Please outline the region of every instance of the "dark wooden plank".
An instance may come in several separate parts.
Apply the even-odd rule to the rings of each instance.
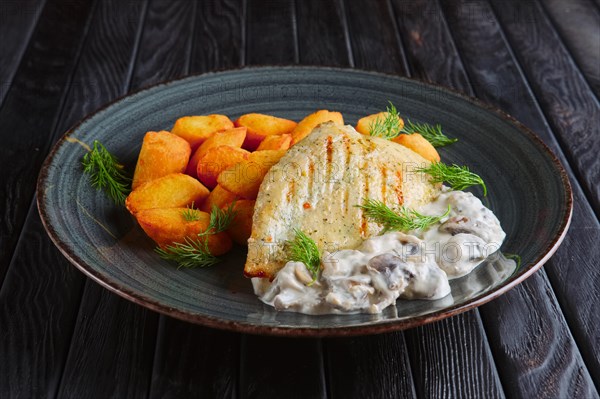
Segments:
[[[323,349],[325,360],[327,391],[331,397],[337,398],[358,397],[414,397],[414,388],[403,333],[365,337],[330,339],[323,340]],[[312,64],[347,66],[354,64],[348,35],[343,2],[325,3],[320,1],[298,2],[297,7],[299,15],[298,20],[300,59],[304,62]],[[377,381],[376,387],[372,382]]]
[[[325,359],[327,371],[328,391],[331,398],[415,398],[416,394],[411,371],[406,341],[403,334],[399,332],[385,334],[373,337],[339,338],[325,340]]]
[[[288,64],[298,62],[299,56],[296,41],[296,19],[292,1],[266,0],[247,0],[247,24],[246,63],[250,65],[277,64]]]
[[[157,347],[154,360],[154,367],[149,397],[158,399],[198,397],[217,398],[232,398],[237,397],[236,389],[239,370],[240,348],[240,334],[221,331],[191,324],[161,315]]]
[[[218,69],[237,67],[242,64],[245,51],[244,44],[245,27],[244,2],[240,0],[213,0],[199,2],[196,18],[196,31],[191,63],[191,72],[198,73]],[[269,30],[253,32],[259,36],[263,35],[270,36],[264,40],[274,40]],[[277,12],[277,7],[281,7],[287,2],[275,2],[273,12]],[[286,49],[280,49],[274,46],[273,50],[275,54],[285,53]],[[268,29],[267,26],[261,26],[260,29]],[[253,24],[253,30],[258,29]],[[264,6],[258,3],[258,7]]]
[[[0,208],[2,212],[0,219],[0,286],[6,273],[33,196],[37,174],[45,156],[50,149],[54,122],[59,112],[64,91],[69,82],[78,49],[86,28],[86,18],[91,9],[89,1],[70,7],[71,1],[50,1],[43,11],[40,23],[32,37],[30,46],[25,53],[20,68],[15,76],[10,90],[0,111],[0,123],[2,127],[0,134],[0,169],[10,172],[0,174]],[[74,20],[67,26],[54,27],[55,20]],[[58,49],[52,45],[57,42],[62,43]]]
[[[46,0],[21,0],[5,1],[1,2],[0,11],[0,36],[2,39],[2,52],[0,52],[0,105],[1,105],[11,85],[13,79],[37,22]]]
[[[404,337],[402,333],[365,337],[330,339],[323,340],[323,348],[325,360],[327,391],[332,397],[346,398],[351,397],[414,397],[414,390]],[[354,64],[350,48],[343,2],[304,1],[297,3],[300,58],[303,62],[314,64],[346,66]],[[378,381],[377,385],[373,386],[373,381]]]
[[[467,346],[457,345],[462,349],[450,356],[446,354],[447,363],[457,362],[466,370],[465,374],[450,374],[450,370],[440,369],[426,376],[424,371],[427,366],[435,367],[422,359],[418,360],[417,366],[422,362],[427,365],[419,368],[423,375],[415,376],[412,372],[407,353],[412,353],[414,358],[418,356],[415,348],[411,346],[407,347],[402,333],[391,334],[351,339],[325,340],[324,346],[327,360],[329,392],[334,396],[345,397],[363,397],[367,391],[374,397],[402,396],[407,397],[414,397],[413,377],[418,380],[417,391],[424,392],[432,386],[442,388],[442,383],[452,381],[453,385],[460,386],[463,381],[474,382],[481,386],[483,391],[494,396],[500,396],[501,391],[491,356],[481,357],[480,353],[490,353],[485,343],[485,335],[475,312],[457,317],[459,328],[453,328],[459,332],[450,338],[442,336],[438,333],[425,329],[417,340],[437,350],[432,349],[432,353],[443,353],[448,346],[457,346],[455,342],[471,342],[473,347],[481,348],[479,352],[471,352]],[[452,62],[447,61],[446,65],[433,65],[432,61],[426,61],[424,65],[431,69],[430,75],[443,81],[445,76],[461,76],[452,71]],[[395,37],[392,24],[387,25],[386,37]],[[343,43],[327,43],[323,44],[332,47],[342,47]],[[356,61],[357,67],[367,67],[361,59]],[[438,36],[432,28],[425,36],[434,35]],[[388,70],[393,70],[397,65],[387,64]],[[439,62],[444,63],[444,57],[434,57]],[[361,15],[366,20],[375,18],[369,15]],[[416,332],[409,332],[416,341]],[[468,367],[473,364],[480,364],[478,368]],[[377,357],[373,358],[372,352],[379,353]],[[439,325],[457,325],[443,322]],[[371,10],[363,10],[363,14],[368,14]],[[301,49],[303,37],[299,36]],[[378,381],[377,386],[372,385],[374,380]],[[435,51],[444,53],[444,48]],[[370,58],[368,53],[364,53],[365,58]],[[431,381],[438,381],[438,385],[434,385]],[[435,47],[438,43],[434,42],[431,46]],[[370,57],[377,57],[373,52]],[[298,30],[303,31],[300,24]],[[417,15],[424,11],[418,10]],[[466,80],[463,73],[462,81]],[[379,61],[383,63],[390,61]],[[352,40],[356,39],[351,35]]]
[[[530,92],[510,54],[510,50],[503,38],[500,28],[489,7],[479,2],[464,0],[452,4],[442,3],[449,28],[452,33],[455,44],[458,49],[473,90],[476,96],[510,113],[526,125],[542,136],[546,143],[553,141],[546,122],[540,115]],[[485,53],[481,53],[485,47]],[[554,148],[559,149],[556,144]]]
[[[435,1],[420,0],[409,2],[398,0],[393,0],[392,4],[397,18],[397,25],[404,43],[408,61],[411,67],[413,77],[456,88],[470,93],[468,80],[458,53],[450,36],[441,11]]]
[[[563,0],[542,0],[542,4],[548,13],[567,47],[581,69],[588,82],[593,89],[597,97],[600,96],[600,9],[590,0],[571,0],[567,3]]]
[[[54,120],[60,112],[63,93],[69,82],[80,44],[85,36],[87,18],[91,10],[91,2],[50,1],[44,9],[37,27],[0,113],[3,145],[0,150],[3,168],[12,172],[2,174],[0,196],[5,214],[2,218],[0,245],[0,281],[4,279],[9,263],[12,265],[0,292],[1,303],[0,320],[2,331],[0,358],[11,360],[0,362],[2,396],[53,396],[58,385],[78,304],[77,300],[81,292],[81,277],[54,248],[44,232],[35,209],[30,208],[39,167],[52,142]],[[21,228],[28,212],[30,216],[21,235]],[[69,20],[69,24],[56,25],[57,20]],[[17,251],[13,251],[19,237],[21,242]],[[61,47],[54,47],[54,43],[60,43]]]
[[[547,278],[544,273],[537,273],[522,284],[520,288],[511,290],[499,300],[495,300],[484,306],[481,313],[492,347],[497,366],[503,382],[505,391],[509,397],[588,398],[598,398],[598,393],[570,333]]]
[[[450,398],[460,397],[503,398],[504,394],[480,319],[478,312],[468,312],[458,317],[452,317],[443,322],[429,324],[425,326],[410,330],[405,333],[415,380],[419,381],[417,388],[420,397]]]
[[[320,369],[323,363],[320,340],[311,339],[289,338],[243,335],[241,347],[240,374],[240,398],[321,398],[326,396],[324,374]]]
[[[475,310],[446,320],[406,332],[414,379],[419,395],[427,397],[474,397],[503,397],[503,391],[480,318],[479,312]],[[472,90],[438,4],[434,2],[421,0],[408,3],[399,1],[392,2],[411,71],[419,78],[459,89],[472,95]]]
[[[156,348],[155,357],[149,398],[211,397],[225,398],[237,396],[236,386],[238,377],[240,335],[216,330],[194,325],[161,315]],[[185,46],[176,46],[174,50],[165,48],[173,59],[177,59],[188,70],[193,73],[200,73],[217,67],[238,66],[243,52],[243,20],[243,6],[241,1],[213,2],[202,2],[195,11],[187,9],[192,3],[187,0],[181,0],[174,2],[169,0],[162,3],[171,10],[164,13],[182,15],[188,12],[188,18],[170,21],[161,25],[161,29],[145,29],[140,52],[154,51],[153,42],[163,36],[175,36],[170,32],[181,30],[181,35],[187,38],[190,51],[185,51]],[[156,59],[156,65],[146,65],[144,69],[159,71],[158,79],[168,79],[178,72],[169,68],[165,69],[160,67],[161,60]],[[147,24],[151,23],[156,5],[153,1]],[[156,19],[161,20],[160,12],[156,10]]]
[[[328,339],[323,340],[323,349],[325,360],[327,391],[331,397],[337,398],[358,397],[414,397],[414,388],[403,333],[367,337]],[[311,1],[297,3],[300,58],[303,63],[326,65],[353,66],[352,48],[355,44],[349,42],[348,24],[344,1],[332,2]],[[372,381],[377,381],[375,387]]]
[[[168,79],[173,79],[184,76],[189,73],[189,63],[192,46],[196,6],[197,2],[185,1],[153,0],[149,6],[143,33],[137,58],[135,71],[131,86],[136,89]]]
[[[79,314],[58,394],[59,398],[103,398],[110,397],[147,398],[152,365],[156,335],[157,315],[119,297],[90,280],[87,280]]]
[[[597,259],[600,254],[600,248],[598,244],[600,237],[600,224],[578,185],[574,184],[574,206],[573,217],[569,231],[563,243],[557,252],[544,266],[555,293],[578,347],[597,388],[600,384],[600,331],[596,326],[600,325],[600,313],[595,305],[600,299],[600,291],[597,287],[600,283],[600,272]],[[572,183],[575,178],[571,177]]]
[[[566,311],[565,316],[576,339],[582,355],[596,384],[600,384],[600,333],[589,326],[600,325],[600,312],[582,312],[578,310],[582,304],[597,300],[599,290],[589,285],[589,281],[598,281],[600,277],[596,259],[590,256],[577,264],[577,273],[569,273],[573,264],[564,260],[577,258],[582,250],[586,253],[593,254],[597,249],[597,245],[589,238],[597,236],[600,225],[597,219],[597,208],[595,214],[591,212],[587,201],[591,196],[597,202],[599,198],[596,194],[588,192],[587,200],[575,177],[571,173],[571,181],[574,187],[575,209],[568,242],[578,244],[573,246],[564,245],[560,248],[556,259],[551,259],[546,266],[560,304]],[[582,148],[589,148],[591,153],[599,145],[588,142],[587,137],[593,135],[598,139],[598,124],[582,120],[585,116],[586,108],[577,98],[579,92],[575,91],[572,97],[570,91],[567,99],[553,99],[557,102],[573,101],[573,110],[568,113],[558,112],[558,115],[553,115],[561,106],[554,104],[551,112],[545,112],[559,138],[562,147],[568,155],[570,150],[563,145],[564,135],[569,134],[568,141]],[[558,79],[561,83],[556,85],[555,80],[544,83],[544,90],[564,85],[563,79]],[[519,8],[524,18],[539,20],[528,9]],[[553,139],[545,139],[551,134],[543,134],[536,130],[555,150],[558,146]],[[600,171],[600,163],[597,156],[591,154],[590,162]],[[584,132],[578,131],[591,123],[597,133],[590,130]],[[567,127],[557,126],[556,118],[562,118]],[[549,99],[545,98],[540,104],[547,109]],[[597,108],[594,112],[596,121],[600,119]],[[537,97],[550,95],[549,93],[541,94],[536,90]],[[568,163],[564,156],[560,156],[563,164]],[[541,77],[528,75],[532,81]],[[569,283],[565,284],[564,278],[569,275]],[[555,66],[558,70],[562,64],[555,62]],[[540,81],[536,89],[541,90]],[[591,99],[588,91],[586,98]],[[543,18],[539,18],[540,21],[547,21]],[[556,70],[548,73],[556,74]],[[563,72],[569,76],[569,72]]]
[[[54,246],[43,229],[38,213],[33,211],[24,226],[24,232],[5,282],[0,292],[0,378],[0,397],[7,398],[54,397],[58,387],[77,313],[83,285],[81,275],[62,255]]]
[[[273,398],[288,397],[308,398],[324,397],[326,392],[321,343],[321,339],[292,339],[243,335],[240,352],[239,396],[244,398],[265,397]],[[296,37],[296,17],[293,2],[282,2],[270,0],[248,0],[246,21],[247,27],[246,59],[248,64],[272,64],[297,62],[299,58]],[[281,359],[299,359],[282,366]]]
[[[597,150],[600,146],[600,104],[558,36],[547,17],[542,12],[537,0],[512,1],[493,1],[492,4],[507,37],[551,126],[554,130],[563,149],[597,215],[600,215],[600,173],[600,164]]]
[[[3,265],[7,265],[13,252],[13,246],[20,234],[19,244],[14,252],[9,273],[3,279],[6,268],[1,269],[0,280],[4,280],[0,293],[0,363],[0,397],[54,397],[59,383],[79,303],[83,281],[79,272],[69,264],[50,241],[43,228],[35,207],[30,206],[38,168],[52,141],[54,120],[60,112],[63,92],[69,84],[80,46],[86,36],[86,23],[91,12],[91,2],[49,1],[45,8],[9,94],[0,115],[0,121],[6,129],[1,132],[4,144],[0,151],[3,168],[14,171],[2,183],[1,196],[6,214],[1,221],[9,228],[2,227],[1,252]],[[68,20],[68,24],[55,24],[60,20]],[[29,212],[22,231],[22,221]]]
[[[64,132],[83,117],[95,111],[108,102],[126,93],[130,88],[137,48],[136,47],[141,31],[141,21],[145,14],[146,7],[149,0],[136,0],[120,3],[116,0],[98,1],[96,13],[90,27],[89,37],[86,43],[74,78],[74,82],[68,96],[79,100],[74,107],[67,107],[61,118],[58,131]]]
[[[146,397],[149,390],[158,316],[111,293],[90,280],[87,280],[81,302],[80,310],[58,393],[59,397]],[[132,71],[145,14],[147,2],[143,1],[130,2],[104,1],[99,4],[76,74],[76,81],[88,83],[72,87],[68,97],[79,101],[65,115],[61,125],[71,124],[71,118],[75,119],[126,92],[130,85]]]
[[[516,288],[508,294],[492,302],[481,310],[482,315],[494,357],[502,360],[499,364],[500,377],[506,392],[517,396],[536,396],[545,386],[552,387],[555,396],[565,392],[586,393],[596,393],[578,349],[549,286],[543,270],[532,277],[526,284]],[[462,1],[450,4],[443,2],[449,25],[476,94],[481,98],[504,109],[536,131],[548,145],[554,149],[570,172],[570,169],[509,48],[504,40],[500,27],[489,5],[483,2]],[[572,226],[590,225],[597,229],[598,224],[578,184],[574,181],[575,209]],[[510,334],[496,334],[499,330],[506,331],[518,330],[522,337],[528,336],[527,346],[537,348],[528,359],[510,354],[513,341]],[[536,317],[520,318],[521,309],[512,305],[515,297],[526,298]],[[597,279],[598,272],[593,259],[589,258],[576,266],[585,273]],[[592,293],[576,292],[579,288],[574,285],[569,293],[576,303],[587,302]],[[546,269],[569,267],[569,262],[561,266],[552,258],[546,265]],[[585,318],[589,325],[597,325],[598,314]],[[575,256],[575,248],[563,245],[560,250]],[[557,285],[554,285],[558,294],[563,295]],[[577,329],[584,330],[581,324]]]
[[[300,63],[305,64],[344,66],[351,66],[350,55],[346,43],[348,38],[345,23],[345,12],[340,1],[325,2],[320,0],[306,0],[296,2],[298,33],[298,42]]]
[[[393,11],[389,2],[385,1],[372,2],[367,5],[362,2],[350,0],[345,3],[348,30],[351,41],[351,47],[356,68],[407,75],[409,72],[408,67],[395,26],[396,22],[393,16]]]
[[[586,223],[584,218],[590,213],[589,209],[585,210],[576,209],[575,217],[584,223],[573,223],[561,247],[546,266],[547,272],[570,326],[572,332],[592,377],[598,387],[600,383],[600,332],[597,327],[600,323],[600,317],[597,305],[600,301],[600,273],[595,269],[587,267],[580,268],[580,265],[588,265],[600,258],[600,228],[593,221]]]

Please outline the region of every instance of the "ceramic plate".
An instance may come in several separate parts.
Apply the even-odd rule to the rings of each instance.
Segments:
[[[394,76],[354,70],[305,67],[260,67],[205,74],[158,85],[123,98],[88,117],[68,132],[56,145],[44,164],[38,183],[38,207],[48,233],[60,250],[74,265],[103,286],[136,303],[177,318],[214,327],[252,333],[290,335],[339,335],[366,334],[409,328],[456,314],[487,302],[521,282],[539,268],[556,250],[567,230],[572,210],[571,191],[566,173],[550,150],[532,133],[510,117],[477,101],[449,90]],[[218,113],[235,118],[244,113],[259,112],[297,120],[318,109],[342,111],[347,123],[355,124],[359,117],[383,110],[389,101],[397,105],[400,113],[414,121],[440,123],[448,136],[457,137],[459,142],[439,150],[444,162],[467,165],[484,179],[490,191],[483,202],[496,213],[508,236],[500,251],[520,255],[521,267],[497,257],[485,262],[469,275],[451,282],[452,295],[437,301],[399,301],[380,315],[354,315],[312,316],[276,311],[260,302],[253,294],[250,281],[241,275],[247,250],[236,247],[217,267],[183,271],[162,260],[153,251],[154,245],[144,234],[124,208],[114,205],[103,193],[91,188],[79,162],[86,151],[83,145],[99,140],[133,171],[144,133],[151,130],[169,130],[179,116]]]

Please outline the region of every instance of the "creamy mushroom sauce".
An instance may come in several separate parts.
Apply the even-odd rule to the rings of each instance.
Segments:
[[[468,274],[488,256],[498,250],[506,235],[496,217],[474,194],[461,191],[452,191],[445,186],[438,198],[417,210],[422,214],[434,216],[444,214],[450,204],[450,214],[439,222],[422,231],[416,230],[407,233],[391,232],[366,239],[357,249],[344,249],[332,253],[324,252],[321,261],[321,274],[315,283],[303,262],[289,262],[278,273],[272,282],[259,278],[252,278],[254,290],[262,301],[282,311],[291,311],[309,314],[366,313],[379,313],[398,299],[440,299],[450,294],[449,279],[457,278]]]

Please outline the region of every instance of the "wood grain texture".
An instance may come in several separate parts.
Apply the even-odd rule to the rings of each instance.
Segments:
[[[326,396],[325,376],[323,364],[321,339],[291,339],[242,335],[240,354],[239,398],[278,398],[283,397],[312,398]],[[296,16],[293,2],[282,2],[270,0],[248,0],[246,21],[247,27],[246,59],[249,64],[271,64],[296,62],[299,58],[296,37]],[[288,361],[284,366],[280,359],[300,359]]]
[[[417,398],[408,354],[409,350],[403,332],[385,334],[373,337],[337,338],[324,340],[325,358],[327,373],[328,391],[330,398]]]
[[[538,394],[542,387],[552,383],[555,393],[593,391],[593,384],[589,378],[578,349],[554,297],[549,297],[545,274],[542,270],[532,277],[525,286],[515,288],[510,294],[530,298],[530,308],[536,310],[536,318],[520,318],[520,308],[508,305],[510,297],[506,295],[492,302],[494,310],[490,312],[491,306],[482,307],[481,312],[488,334],[499,329],[518,330],[532,339],[530,344],[540,348],[535,354],[540,368],[537,373],[528,373],[532,360],[508,355],[511,337],[499,334],[491,336],[490,345],[495,358],[513,359],[510,369],[501,368],[500,378],[507,393],[529,396]],[[551,147],[555,150],[569,171],[568,165],[562,156],[562,152],[547,124],[503,37],[499,26],[488,4],[481,2],[465,2],[444,3],[444,10],[455,41],[477,96],[504,109],[529,126]],[[573,186],[575,203],[575,208],[572,226],[580,226],[586,223],[598,224],[579,186],[575,182]],[[597,269],[592,258],[577,266],[591,275],[597,275]],[[578,304],[593,294],[583,291],[577,294],[578,287],[574,286],[569,293]],[[560,250],[574,255],[575,248],[563,245]],[[497,320],[494,315],[500,308],[507,316]],[[570,359],[561,370],[558,366],[562,363],[556,359]],[[545,265],[547,269],[556,267],[556,262],[552,260]],[[546,363],[551,371],[541,370]],[[544,336],[539,332],[544,327]],[[560,381],[558,387],[554,380]]]
[[[46,0],[5,0],[0,5],[0,36],[2,39],[2,50],[0,53],[0,105],[1,105],[11,85],[15,73],[20,64],[21,59],[25,51],[43,8]]]
[[[341,1],[335,1],[325,2],[321,0],[307,0],[296,2],[298,34],[298,42],[300,63],[311,65],[350,66],[348,49],[346,45],[347,35],[345,28],[345,18],[343,6]]]
[[[105,398],[110,397],[147,398],[156,336],[157,315],[117,296],[91,280],[87,280],[75,329],[58,394],[59,398]]]
[[[237,397],[237,382],[240,353],[240,334],[221,331],[191,324],[170,318],[162,315],[158,332],[159,339],[154,360],[154,367],[149,397],[158,399],[199,397],[200,398],[232,398]]]
[[[70,78],[80,44],[85,33],[86,21],[91,9],[90,2],[81,2],[74,6],[67,0],[49,1],[43,11],[41,21],[32,37],[30,45],[24,55],[21,65],[14,78],[11,89],[0,110],[0,141],[0,168],[5,172],[0,174],[0,286],[3,280],[33,197],[38,171],[52,143],[53,124],[61,108],[61,99]],[[72,19],[74,23],[57,26],[55,21]],[[54,47],[57,42],[62,43],[59,48]]]
[[[66,107],[65,111],[60,120],[58,131],[62,134],[80,119],[98,109],[110,101],[124,94],[129,90],[134,66],[136,43],[136,39],[140,31],[140,22],[145,11],[148,0],[137,0],[122,2],[116,0],[98,1],[96,12],[91,25],[88,39],[85,44],[71,87],[68,97],[78,99],[74,106]]]
[[[81,273],[71,265],[53,245],[44,230],[37,212],[31,212],[24,227],[24,232],[5,282],[0,291],[0,368],[0,398],[14,398],[53,397],[58,389],[62,369],[68,352],[70,340],[78,309],[83,283]]]
[[[481,321],[478,313],[471,311],[457,317],[450,318],[443,322],[429,324],[406,332],[406,338],[414,374],[419,382],[417,388],[420,397],[450,398],[460,397],[503,398],[504,394]]]
[[[414,397],[414,389],[403,333],[395,333],[368,337],[343,338],[323,340],[323,349],[325,361],[327,392],[332,398],[373,397]],[[298,20],[300,59],[313,64],[348,66],[354,64],[348,35],[345,29],[346,23],[343,2],[325,4],[324,2],[311,1],[298,3],[299,16]],[[377,385],[373,386],[373,381],[378,381]],[[342,18],[338,22],[334,18]],[[328,11],[322,9],[328,7]],[[332,30],[328,33],[322,32]]]
[[[246,51],[246,64],[251,65],[274,64],[288,64],[297,63],[299,58],[296,40],[297,35],[295,10],[293,1],[266,0],[247,0],[247,21],[246,32],[247,36]]]
[[[391,6],[387,1],[370,2],[368,6],[361,2],[350,0],[345,2],[348,29],[350,33],[351,47],[356,67],[363,69],[407,75],[409,72],[396,29]]]
[[[597,327],[600,323],[600,313],[597,305],[600,301],[600,273],[597,268],[581,268],[580,265],[587,265],[595,260],[600,259],[600,228],[597,223],[579,223],[572,226],[561,247],[546,266],[547,272],[573,334],[590,373],[597,387],[600,385],[600,331]],[[585,221],[585,213],[589,214],[590,210],[576,209],[574,218],[578,221]]]
[[[191,72],[198,73],[227,68],[237,67],[243,63],[244,49],[244,4],[242,0],[213,0],[199,2],[196,16],[194,44],[191,63]],[[265,36],[270,36],[269,32],[264,32]],[[277,2],[280,6],[286,2]]]
[[[408,61],[410,65],[413,77],[423,80],[433,82],[462,90],[469,93],[470,89],[467,77],[459,55],[455,47],[446,25],[444,17],[436,1],[418,0],[409,2],[401,0],[393,0],[392,2],[397,20],[397,25],[402,37]]]
[[[572,172],[509,47],[490,7],[478,1],[443,3],[453,36],[435,2],[393,0],[365,5],[354,0],[274,2],[248,0],[250,18],[246,30],[245,1],[202,2],[151,0],[144,32],[138,30],[141,1],[98,2],[99,18],[94,18],[91,38],[87,40],[86,19],[92,9],[90,2],[49,0],[15,75],[0,115],[1,130],[0,165],[16,171],[8,177],[0,174],[0,199],[5,206],[0,227],[0,284],[16,246],[0,299],[0,397],[138,397],[375,397],[502,396],[493,362],[497,364],[508,397],[599,397],[590,376],[600,385],[600,314],[598,310],[600,270],[597,266],[600,225],[573,174],[575,208],[572,228],[559,252],[546,265],[547,274],[539,272],[524,285],[480,309],[492,350],[488,349],[477,311],[404,333],[325,340],[301,340],[246,336],[203,328],[161,316],[157,334],[156,315],[117,297],[89,281],[79,309],[85,278],[58,253],[44,233],[35,209],[29,207],[39,164],[58,135],[80,117],[127,90],[180,75],[243,64],[246,58],[252,64],[303,62],[313,64],[354,65],[354,52],[359,67],[405,74],[450,85],[501,106],[533,128],[557,152],[568,171]],[[545,3],[545,8],[561,38],[588,82],[592,82],[573,46]],[[85,41],[85,51],[70,85],[79,44]],[[300,363],[283,367],[281,359],[302,359]],[[142,37],[136,57],[135,38],[140,32]],[[64,102],[65,114],[55,123]],[[351,21],[334,19],[349,14]],[[58,391],[64,366],[63,387]],[[396,23],[402,37],[394,34]]]
[[[464,322],[457,324],[462,328],[454,328],[456,335],[442,335],[433,330],[426,330],[418,339],[435,353],[445,357],[448,363],[458,362],[465,374],[452,374],[450,369],[437,368],[426,359],[419,359],[414,345],[407,346],[401,333],[394,338],[393,350],[387,350],[394,334],[352,339],[338,339],[333,346],[328,340],[324,343],[328,367],[328,378],[329,390],[334,396],[345,397],[360,396],[368,392],[374,397],[386,397],[398,395],[414,396],[413,378],[415,380],[416,390],[422,392],[429,390],[442,389],[449,380],[451,386],[460,386],[465,381],[476,382],[484,387],[487,393],[493,392],[498,396],[501,389],[491,357],[481,357],[479,352],[460,351],[460,356],[452,357],[446,351],[447,347],[457,346],[457,342],[470,342],[489,353],[489,349],[485,343],[485,334],[480,324]],[[421,70],[430,70],[429,76],[447,84],[446,76],[458,77],[462,75],[452,70],[457,55],[445,62],[443,57],[434,57],[421,51],[416,57],[408,57],[411,65],[421,65]],[[434,39],[442,36],[431,23],[422,19],[413,23],[413,29],[419,29],[427,40],[431,40],[431,48],[442,46]],[[362,366],[357,364],[360,360],[368,357],[367,350],[378,352],[378,348],[387,348],[376,358]],[[386,37],[395,37],[392,23],[379,29],[387,29]],[[475,314],[457,316],[456,320],[473,320],[479,317]],[[362,18],[373,19],[370,8],[362,11]],[[403,9],[396,8],[401,21],[408,17]],[[365,68],[364,59],[355,59],[356,67]],[[388,60],[379,60],[391,70],[396,67]],[[324,43],[330,47],[341,47],[343,43]],[[411,8],[411,12],[419,15],[424,11]],[[412,367],[406,353],[413,353]],[[352,382],[350,385],[344,375],[352,375]],[[425,3],[416,4],[412,7],[426,7]],[[424,375],[427,368],[434,370],[428,375]],[[380,382],[376,387],[371,383],[375,379]],[[442,326],[449,325],[447,321],[437,323]],[[422,374],[414,374],[415,366]],[[445,48],[439,49],[435,52],[446,52]],[[469,367],[473,364],[480,364],[477,368]],[[460,82],[466,81],[463,73]],[[446,45],[452,44],[446,39]],[[351,35],[352,42],[355,37]]]
[[[501,300],[490,301],[481,312],[491,342],[502,344],[492,346],[494,357],[504,384],[505,391],[509,397],[578,398],[598,398],[598,393],[568,329],[551,287],[545,274],[537,273],[524,282],[519,289],[513,289],[503,296]]]
[[[474,310],[406,333],[415,383],[419,396],[430,397],[503,397],[503,391],[478,311]],[[410,68],[419,78],[458,89],[472,95],[472,90],[438,3],[429,1],[400,2],[395,0],[393,4],[398,27],[401,33]]]
[[[580,253],[593,254],[598,246],[589,238],[595,236],[600,226],[576,178],[574,178],[568,162],[562,154],[562,150],[541,113],[530,90],[523,83],[519,84],[519,80],[524,80],[505,46],[503,50],[495,49],[496,57],[485,58],[472,53],[471,63],[475,68],[470,75],[488,79],[495,75],[489,73],[491,65],[502,65],[504,72],[504,81],[495,80],[494,87],[510,87],[512,93],[508,98],[511,105],[503,108],[532,128],[555,151],[570,174],[574,196],[574,213],[568,237],[557,253],[557,259],[552,258],[545,267],[548,272],[557,297],[562,307],[566,310],[565,315],[583,357],[597,385],[600,380],[600,339],[598,333],[588,326],[600,325],[600,312],[594,311],[580,312],[575,310],[585,303],[594,303],[598,298],[598,290],[588,283],[600,279],[600,271],[597,266],[597,260],[593,256],[581,258]],[[572,259],[580,259],[577,263],[577,273],[567,273],[573,269]],[[473,37],[465,37],[474,53]],[[499,37],[495,42],[502,43]],[[487,40],[487,47],[492,40]],[[578,243],[575,245],[568,245],[568,243]],[[570,278],[565,280],[566,275]]]
[[[598,98],[600,95],[600,10],[591,0],[572,0],[567,3],[560,0],[542,0],[541,3],[551,18],[553,25],[557,30],[566,46],[582,71]]]
[[[189,62],[193,39],[196,8],[197,3],[185,0],[181,1],[159,0],[153,0],[149,6],[139,49],[131,87],[136,89],[168,79],[173,79],[184,76],[189,73]]]
[[[158,318],[157,314],[129,302],[109,292],[92,281],[87,279],[81,302],[80,310],[74,330],[68,357],[65,365],[59,393],[59,397],[146,397],[150,381]],[[130,85],[137,45],[145,15],[147,2],[104,1],[99,3],[86,46],[79,63],[75,80],[84,83],[79,86],[73,86],[68,98],[78,101],[69,110],[62,122],[66,124],[85,115],[89,110],[97,107],[119,95],[123,95]]]
[[[237,391],[240,335],[207,328],[180,321],[166,316],[161,316],[156,345],[154,362],[149,398],[211,397],[220,398],[236,397]],[[174,36],[178,34],[185,34],[189,52],[182,45],[171,49],[165,48],[169,55],[170,62],[181,64],[184,70],[193,73],[201,73],[215,68],[238,67],[243,55],[242,41],[243,37],[242,27],[243,9],[241,1],[229,1],[227,2],[200,2],[191,18],[176,20],[162,26],[161,30],[151,29],[153,18],[148,18],[140,47],[140,53],[154,50],[154,41],[159,40],[156,36]],[[174,78],[179,69],[161,68],[157,65],[145,65],[143,69],[157,71],[156,80],[164,80]],[[172,9],[185,9],[191,3],[187,0],[164,2]],[[149,17],[156,14],[158,21],[162,20],[160,9],[153,10],[157,6],[153,1],[150,6]],[[181,14],[172,10],[165,12],[169,14]],[[137,70],[142,70],[142,66],[138,64]]]
[[[493,7],[512,47],[550,124],[556,133],[559,141],[574,171],[597,214],[600,215],[600,164],[597,150],[600,146],[600,104],[571,57],[536,0],[512,1],[492,1]]]
[[[296,2],[296,8],[298,15],[297,20],[299,56],[302,64],[311,65],[332,65],[344,67],[352,66],[354,62],[350,48],[351,46],[347,30],[346,17],[343,1],[324,2],[316,0]]]
[[[289,338],[243,335],[241,344],[240,375],[240,398],[322,398],[326,395],[324,374],[322,370],[323,361],[320,340],[312,339]]]
[[[441,1],[447,22],[456,46],[460,54],[473,91],[477,97],[510,113],[541,136],[547,144],[553,141],[545,119],[540,117],[539,110],[529,89],[511,55],[510,50],[503,38],[501,30],[490,8],[485,3],[469,1],[459,1],[451,4]],[[555,144],[554,149],[560,148]]]
[[[54,246],[44,231],[36,209],[31,203],[39,166],[53,141],[53,124],[60,112],[62,93],[68,85],[81,43],[86,36],[86,23],[92,7],[90,2],[49,1],[44,9],[38,25],[15,78],[13,88],[0,112],[3,145],[0,149],[2,168],[13,171],[3,180],[0,195],[4,203],[0,242],[3,266],[8,266],[18,236],[19,244],[14,251],[10,269],[0,291],[0,365],[0,397],[53,397],[57,391],[79,304],[83,281],[81,274],[69,264]],[[73,20],[70,24],[55,24],[61,20]],[[5,267],[0,269],[0,282],[4,278]]]

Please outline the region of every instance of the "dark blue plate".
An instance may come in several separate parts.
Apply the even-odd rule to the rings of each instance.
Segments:
[[[363,71],[312,67],[261,67],[206,74],[158,85],[123,98],[90,116],[73,128],[58,142],[45,162],[38,181],[38,207],[48,234],[64,255],[87,275],[105,287],[136,303],[177,318],[214,327],[254,333],[321,336],[367,334],[407,328],[444,318],[483,304],[513,287],[537,270],[556,250],[567,231],[572,211],[572,196],[566,173],[552,152],[529,130],[502,112],[450,90],[399,77]],[[235,118],[243,113],[260,112],[297,120],[318,109],[342,111],[347,123],[355,124],[359,117],[383,110],[391,100],[403,115],[414,121],[440,123],[448,136],[457,137],[459,142],[440,150],[444,162],[467,165],[487,182],[489,193],[483,202],[495,212],[508,235],[501,251],[520,255],[521,265],[515,272],[514,264],[499,257],[487,261],[466,277],[452,281],[452,295],[437,301],[400,301],[380,315],[311,316],[275,311],[262,303],[253,295],[250,282],[241,275],[247,250],[240,247],[230,253],[222,264],[208,269],[179,270],[155,255],[152,244],[125,209],[115,206],[104,194],[93,189],[82,172],[80,161],[86,151],[84,145],[99,140],[133,171],[144,133],[150,130],[169,130],[179,116],[219,113]]]

